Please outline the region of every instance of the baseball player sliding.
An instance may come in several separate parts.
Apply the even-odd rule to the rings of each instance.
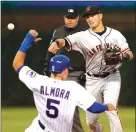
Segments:
[[[105,105],[98,103],[94,97],[80,85],[77,83],[73,81],[65,81],[68,75],[68,71],[70,68],[70,62],[69,58],[63,55],[57,55],[53,57],[50,61],[50,68],[51,76],[50,78],[46,76],[40,75],[27,66],[24,65],[27,50],[31,47],[34,41],[41,38],[35,38],[39,35],[38,34],[35,30],[30,30],[26,36],[19,49],[14,59],[13,63],[13,67],[18,74],[19,74],[19,78],[33,93],[35,104],[38,112],[38,116],[34,119],[31,125],[24,131],[27,132],[71,132],[73,117],[76,106],[78,106],[84,110],[86,110],[95,113],[101,113],[101,112],[114,110],[116,108],[111,104],[105,104]],[[78,90],[78,95],[77,93]]]
[[[90,28],[88,30],[79,32],[72,35],[67,36],[65,39],[59,39],[52,43],[49,48],[48,51],[53,53],[56,54],[56,51],[60,48],[65,47],[70,50],[74,49],[80,51],[83,55],[86,61],[86,89],[96,98],[98,102],[105,103],[113,103],[116,108],[118,104],[119,93],[120,95],[121,80],[120,73],[118,69],[124,61],[131,60],[133,59],[133,55],[124,36],[118,31],[109,27],[104,26],[102,21],[103,17],[103,15],[99,7],[97,6],[89,6],[85,9],[85,13],[83,15]],[[118,114],[117,110],[112,110],[114,111],[106,111],[106,114],[109,120],[111,132],[122,132],[122,128],[120,120],[118,116]],[[87,121],[90,131],[91,132],[102,132],[103,126],[98,122],[99,114],[89,113],[91,112],[86,112]],[[112,53],[116,49],[117,53]],[[111,55],[110,57],[108,56]]]

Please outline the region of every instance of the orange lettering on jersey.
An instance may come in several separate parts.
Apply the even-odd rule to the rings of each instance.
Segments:
[[[88,56],[91,56],[91,58],[94,54],[90,51],[87,52]]]
[[[116,45],[114,45],[114,48],[120,50],[122,49],[120,48]]]
[[[99,45],[97,45],[96,48],[99,53],[100,50]]]
[[[89,53],[91,52],[92,53],[93,52],[95,54],[106,49],[112,48],[111,49],[115,48],[120,50],[120,49],[117,45],[106,43],[107,44],[99,45],[96,46],[97,52],[96,51],[93,47],[92,52],[90,50]]]
[[[107,45],[105,43],[103,46],[103,50],[106,49],[107,49]]]
[[[111,44],[107,43],[106,44],[107,47],[105,48],[109,49],[110,46],[109,45]]]
[[[92,49],[91,49],[94,54],[96,54],[97,53],[94,48]]]
[[[98,52],[102,51],[103,50],[102,45],[97,45],[96,48]]]
[[[111,43],[109,48],[113,49],[111,48],[113,48],[113,43],[112,45]]]

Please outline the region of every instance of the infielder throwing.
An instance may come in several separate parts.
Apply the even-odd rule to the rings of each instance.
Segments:
[[[27,50],[31,47],[33,42],[37,39],[38,33],[34,30],[30,30],[26,36],[19,49],[19,50],[16,55],[13,62],[13,66],[15,70],[19,75],[19,79],[33,92],[33,95],[35,103],[38,113],[38,115],[34,120],[30,127],[25,130],[25,132],[71,132],[72,130],[72,124],[74,113],[76,106],[78,106],[84,110],[87,110],[94,113],[99,113],[108,110],[110,111],[115,109],[115,107],[111,104],[104,105],[97,102],[95,98],[91,95],[82,86],[77,83],[73,81],[64,81],[66,80],[68,75],[68,71],[70,68],[70,59],[67,57],[63,55],[57,55],[53,57],[50,61],[50,68],[51,76],[50,78],[46,76],[40,75],[27,66],[24,65]],[[78,90],[78,95],[77,93]]]
[[[80,51],[83,55],[86,61],[86,88],[99,102],[110,103],[114,104],[116,108],[118,104],[119,94],[120,94],[121,80],[120,73],[118,69],[124,61],[133,59],[133,55],[124,36],[118,31],[112,28],[104,26],[102,21],[103,17],[103,15],[99,7],[97,6],[89,6],[85,9],[85,13],[83,15],[90,28],[88,30],[79,32],[72,35],[67,36],[65,39],[59,39],[52,43],[48,50],[49,51],[55,54],[58,49],[64,47],[64,45],[67,49],[72,50],[72,49]],[[106,113],[108,120],[109,118],[111,132],[122,132],[122,128],[120,120],[118,114],[117,110],[112,110],[114,111],[107,111]],[[101,127],[103,126],[98,123],[99,114],[95,114],[88,112],[86,112],[87,121],[90,131],[91,132],[101,132],[103,128]]]

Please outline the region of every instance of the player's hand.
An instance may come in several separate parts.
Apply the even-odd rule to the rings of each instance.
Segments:
[[[56,42],[53,42],[48,49],[48,51],[54,54],[56,54],[56,52],[60,49],[57,45]]]
[[[37,38],[33,41],[36,43],[40,41],[41,40],[43,39],[41,38]]]
[[[38,34],[38,32],[34,30],[30,30],[29,32],[32,36],[36,37],[35,38],[34,42],[37,43],[38,41],[43,40],[41,38],[37,38]]]
[[[113,105],[109,103],[110,104],[106,104],[108,107],[108,111],[116,110],[115,106],[113,106]]]
[[[121,60],[123,60],[124,54],[121,52],[117,52],[116,55],[119,55]]]
[[[38,36],[38,32],[34,30],[30,30],[29,33],[36,38]]]

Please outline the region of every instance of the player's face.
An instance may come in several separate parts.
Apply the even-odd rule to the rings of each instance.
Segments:
[[[97,14],[93,15],[88,15],[90,16],[86,17],[86,20],[90,28],[94,29],[99,27],[100,25],[101,27],[102,21],[102,14]]]
[[[68,18],[64,16],[64,22],[66,26],[66,27],[71,28],[75,28],[77,26],[79,19],[79,17],[73,18],[68,17]]]

